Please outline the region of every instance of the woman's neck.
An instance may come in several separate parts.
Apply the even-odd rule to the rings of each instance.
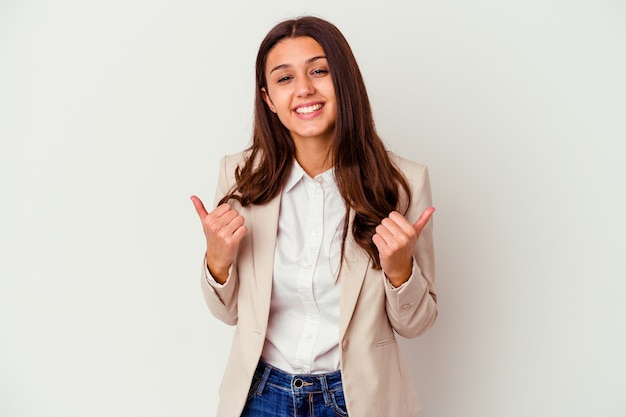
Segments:
[[[330,144],[326,145],[318,143],[295,143],[295,157],[299,164],[309,176],[313,178],[333,167],[333,163],[332,156],[330,152]]]

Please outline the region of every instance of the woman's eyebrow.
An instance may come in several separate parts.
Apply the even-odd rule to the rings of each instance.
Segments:
[[[320,55],[307,59],[304,63],[308,65],[320,59],[326,59],[326,55]],[[292,64],[282,64],[273,68],[270,72],[270,74],[277,70],[288,68],[292,67]]]
[[[311,58],[306,61],[307,64],[309,64],[316,61],[320,59],[326,59],[326,56],[322,55],[318,56],[316,56]]]

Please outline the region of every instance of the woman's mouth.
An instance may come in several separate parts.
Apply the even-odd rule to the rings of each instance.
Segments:
[[[295,109],[295,113],[303,115],[310,114],[322,108],[324,104],[318,103],[313,105],[307,106],[298,107]]]

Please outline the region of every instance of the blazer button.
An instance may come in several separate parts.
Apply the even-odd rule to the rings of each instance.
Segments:
[[[344,351],[348,350],[349,342],[347,339],[344,339],[342,343],[342,348]]]

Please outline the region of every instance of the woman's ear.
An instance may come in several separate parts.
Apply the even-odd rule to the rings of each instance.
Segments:
[[[269,108],[272,112],[276,113],[276,110],[273,104],[265,87],[264,86],[261,90],[263,100],[265,101]]]

